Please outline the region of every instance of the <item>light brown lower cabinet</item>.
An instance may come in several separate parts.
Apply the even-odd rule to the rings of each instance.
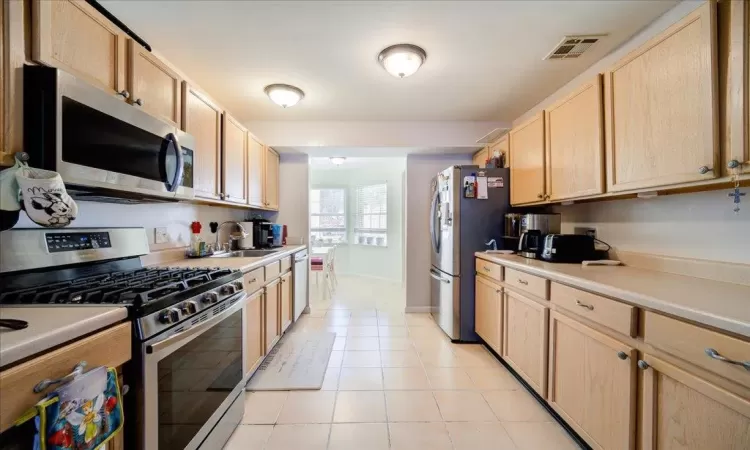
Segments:
[[[712,384],[697,376],[648,354],[644,354],[638,364],[643,374],[641,393],[640,432],[640,450],[742,450],[750,448],[750,400],[738,396]]]
[[[541,396],[545,396],[547,387],[548,347],[547,343],[548,333],[549,307],[510,290],[505,289],[504,308],[504,328],[503,351],[502,355],[507,363],[537,391]]]
[[[265,347],[266,353],[272,349],[281,333],[279,328],[280,324],[279,319],[280,311],[279,304],[281,292],[280,291],[280,279],[276,279],[264,287],[264,294],[265,336]]]
[[[263,290],[260,290],[250,296],[248,300],[245,312],[245,363],[246,374],[252,372],[266,353],[264,342],[264,335],[265,331],[264,327],[263,306]]]
[[[594,449],[617,449],[626,450],[633,449],[635,444],[637,359],[635,349],[600,333],[553,310],[550,315],[549,383],[547,400],[554,410]]]
[[[476,276],[475,291],[475,331],[489,346],[499,353],[501,352],[502,337],[503,293],[503,289],[480,276]]]
[[[292,299],[293,295],[292,276],[292,272],[288,272],[281,276],[280,299],[280,311],[281,333],[282,333],[292,324]]]

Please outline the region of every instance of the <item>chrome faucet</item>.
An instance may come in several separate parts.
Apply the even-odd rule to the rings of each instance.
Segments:
[[[496,251],[497,249],[496,241],[495,239],[491,239],[491,240],[485,243],[485,245],[489,246],[492,245],[492,250]]]
[[[224,225],[229,224],[233,224],[239,227],[242,234],[242,238],[248,237],[248,234],[244,228],[239,222],[233,221],[227,221],[220,224],[217,228],[216,232],[215,251],[220,251],[219,240],[220,232]],[[230,235],[229,241],[228,241],[223,245],[229,246],[230,241],[237,239]],[[224,250],[228,252],[228,249]]]

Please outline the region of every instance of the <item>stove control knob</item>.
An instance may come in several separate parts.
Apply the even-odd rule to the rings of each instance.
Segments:
[[[210,292],[206,294],[205,294],[201,301],[205,304],[213,304],[217,303],[218,299],[218,295],[214,292]]]
[[[233,283],[237,291],[239,291],[243,290],[244,286],[242,281],[237,281]]]
[[[197,313],[198,309],[198,304],[194,301],[187,301],[185,305],[185,309],[187,310],[187,314],[192,314],[190,315]]]
[[[171,324],[179,321],[180,317],[180,311],[175,308],[170,308],[170,309],[162,311],[159,315],[158,319],[160,323],[165,324]]]
[[[232,285],[226,285],[221,288],[221,294],[226,295],[230,295],[235,293],[236,291],[236,287]]]

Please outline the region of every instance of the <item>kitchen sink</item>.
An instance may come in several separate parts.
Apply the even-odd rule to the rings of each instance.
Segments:
[[[242,257],[260,257],[270,255],[281,251],[277,249],[275,250],[244,250],[228,252],[221,253],[210,256],[213,258]]]

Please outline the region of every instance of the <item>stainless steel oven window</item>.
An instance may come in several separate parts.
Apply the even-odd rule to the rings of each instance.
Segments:
[[[241,299],[228,307],[222,305],[231,303],[232,298],[209,311],[209,317],[198,317],[195,324],[187,328],[182,327],[144,343],[142,347],[144,363],[143,417],[143,449],[194,449],[198,447],[227,409],[242,391],[244,381],[243,331],[242,322],[247,299],[244,292],[237,297]]]

